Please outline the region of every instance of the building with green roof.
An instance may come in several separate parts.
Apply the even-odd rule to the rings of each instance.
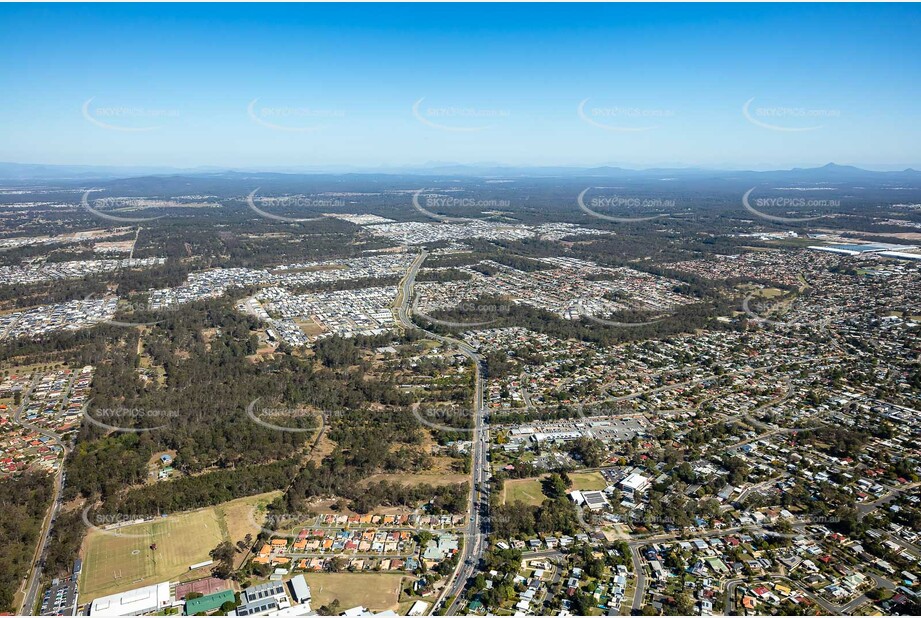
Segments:
[[[186,600],[185,615],[190,616],[213,611],[219,609],[226,601],[235,602],[235,594],[231,589],[218,592],[196,598]]]

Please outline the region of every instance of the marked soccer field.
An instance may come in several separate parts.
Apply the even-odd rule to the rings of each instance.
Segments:
[[[168,517],[157,521],[122,528],[119,535],[109,531],[91,530],[86,540],[83,576],[80,589],[83,597],[96,597],[143,585],[161,582],[186,571],[191,564],[207,560],[209,551],[223,540],[219,518],[214,508]],[[151,549],[151,544],[156,544],[156,549]]]
[[[83,568],[80,584],[81,599],[88,600],[141,586],[177,579],[188,572],[189,566],[209,559],[209,552],[223,540],[237,541],[248,532],[258,534],[258,526],[254,523],[262,520],[263,505],[277,494],[272,493],[244,498],[210,508],[173,515],[154,521],[120,528],[118,533],[91,528],[83,544]],[[207,574],[206,569],[198,575]],[[157,549],[150,549],[154,543]]]

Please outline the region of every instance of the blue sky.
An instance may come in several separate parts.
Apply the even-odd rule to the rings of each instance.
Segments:
[[[272,168],[306,166],[396,166],[443,162],[548,165],[696,166],[764,169],[835,162],[877,168],[921,167],[921,7],[914,5],[572,5],[230,5],[0,4],[0,160],[38,163]]]

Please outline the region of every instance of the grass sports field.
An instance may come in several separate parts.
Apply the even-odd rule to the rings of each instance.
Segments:
[[[117,535],[113,530],[90,529],[83,545],[83,567],[80,584],[81,600],[88,600],[137,587],[176,579],[189,572],[188,567],[192,564],[208,560],[210,551],[224,540],[239,541],[248,531],[255,536],[259,529],[257,524],[263,519],[264,505],[278,493],[271,493],[239,499],[217,506],[169,516],[158,520],[120,528]],[[205,569],[198,572],[199,577],[208,573]],[[149,549],[155,542],[156,550]]]
[[[547,497],[543,494],[541,482],[542,477],[533,478],[506,480],[503,486],[503,503],[508,504],[520,501],[526,504],[536,506],[541,504]],[[572,483],[571,489],[584,490],[603,490],[608,486],[600,472],[593,471],[591,472],[570,472],[569,476]]]
[[[540,478],[530,478],[528,479],[523,479],[505,480],[503,487],[503,500],[505,504],[511,504],[519,501],[529,505],[540,505],[546,497],[543,493]]]
[[[336,599],[340,600],[340,608],[345,609],[359,605],[378,611],[389,609],[396,610],[399,605],[398,601],[403,577],[397,574],[381,573],[306,573],[305,577],[311,590],[312,608],[318,608]]]

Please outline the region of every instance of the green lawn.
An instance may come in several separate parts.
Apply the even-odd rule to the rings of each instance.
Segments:
[[[519,501],[531,505],[540,505],[546,498],[542,491],[541,478],[531,478],[529,479],[523,479],[505,480],[503,487],[503,503],[510,504]]]
[[[572,483],[572,488],[579,490],[604,490],[608,485],[604,478],[599,472],[594,471],[592,472],[568,473]]]

